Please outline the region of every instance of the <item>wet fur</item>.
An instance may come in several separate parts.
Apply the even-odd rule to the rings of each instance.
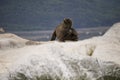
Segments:
[[[56,39],[56,37],[59,41],[63,42],[67,40],[72,41],[77,41],[78,39],[78,35],[75,29],[72,28],[72,21],[69,19],[64,19],[62,23],[61,24],[57,26],[52,35],[51,40],[52,41]]]

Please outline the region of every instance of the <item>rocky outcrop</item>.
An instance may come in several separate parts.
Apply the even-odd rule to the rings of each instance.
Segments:
[[[28,45],[39,45],[39,44],[45,43],[45,42],[38,42],[38,41],[27,40],[27,39],[24,39],[14,34],[11,33],[4,33],[4,34],[0,34],[0,51],[1,49],[12,49],[12,48],[20,48]],[[46,43],[47,43],[47,42]]]
[[[4,33],[6,31],[4,29],[0,27],[0,33]]]
[[[101,40],[103,43],[104,44],[100,43],[99,46],[98,44],[93,54],[93,57],[95,57],[104,61],[111,61],[116,63],[120,65],[120,56],[119,58],[120,54],[120,35],[119,37],[120,33],[120,23],[118,23],[114,24],[102,37]]]
[[[118,24],[113,25],[103,36],[91,38],[92,39],[87,39],[82,41],[74,42],[59,42],[55,41],[51,42],[36,42],[23,39],[16,36],[11,37],[7,35],[5,42],[6,41],[11,41],[8,39],[14,39],[13,42],[18,41],[17,44],[19,44],[19,42],[24,43],[24,47],[7,49],[1,49],[0,52],[0,79],[3,80],[120,80],[120,41],[119,37],[120,33],[117,31],[120,31],[120,23],[116,23]],[[2,35],[1,34],[0,38],[6,35]],[[42,43],[44,45],[39,45]],[[0,42],[4,44],[6,43]]]

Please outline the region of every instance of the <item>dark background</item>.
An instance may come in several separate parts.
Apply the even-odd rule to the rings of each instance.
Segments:
[[[48,30],[53,29],[65,18],[71,18],[73,22],[73,26],[76,28],[81,28],[100,27],[108,27],[112,25],[112,24],[120,21],[120,0],[0,0],[0,27],[2,27],[9,31],[26,30]]]

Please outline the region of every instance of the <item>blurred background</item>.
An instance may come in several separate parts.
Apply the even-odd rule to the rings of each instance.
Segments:
[[[0,28],[6,29],[4,30],[7,32],[11,32],[16,34],[22,37],[32,40],[47,41],[49,40],[51,36],[53,31],[57,25],[61,23],[61,22],[64,18],[68,18],[72,19],[74,28],[78,31],[80,40],[88,38],[95,36],[103,35],[105,32],[107,30],[115,23],[120,21],[120,0],[0,0]]]

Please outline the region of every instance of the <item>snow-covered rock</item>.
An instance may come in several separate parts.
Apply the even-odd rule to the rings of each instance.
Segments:
[[[7,49],[8,48],[2,49],[0,51],[0,80],[120,80],[120,40],[119,38],[120,32],[115,33],[117,32],[115,30],[120,31],[120,23],[116,23],[118,24],[113,25],[103,36],[91,38],[92,39],[87,39],[82,41],[74,42],[64,42],[66,43],[54,41],[52,42],[33,42],[28,40],[24,40],[21,38],[8,37],[4,37],[5,41],[11,41],[8,39],[14,39],[13,42],[18,41],[16,44],[24,44],[24,46],[15,48]],[[9,43],[5,43],[0,46],[4,46],[2,45],[7,44]],[[2,35],[1,33],[0,40]]]

